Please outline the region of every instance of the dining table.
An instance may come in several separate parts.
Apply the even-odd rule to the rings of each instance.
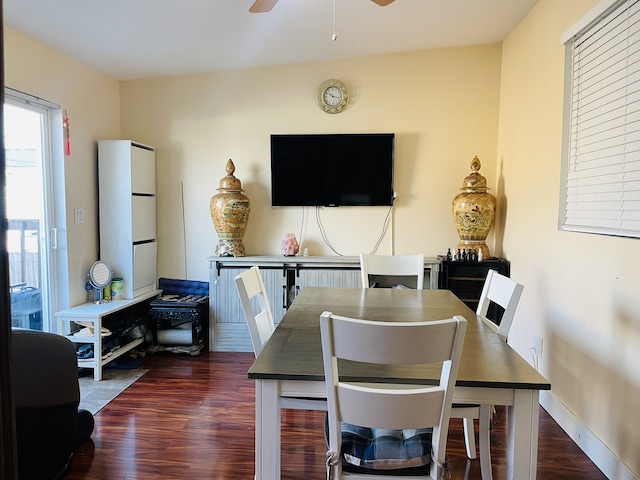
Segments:
[[[295,397],[326,399],[326,393],[319,322],[320,315],[325,311],[348,317],[378,321],[402,322],[439,320],[461,315],[467,320],[467,329],[453,397],[453,403],[507,406],[507,480],[536,479],[537,464],[539,407],[539,391],[551,389],[551,384],[478,316],[449,290],[421,290],[397,288],[355,288],[305,287],[300,291],[248,372],[248,378],[255,381],[255,480],[280,480],[281,432],[281,399]],[[406,366],[383,370],[369,365],[348,363],[343,368],[346,381],[377,382],[397,382],[415,384],[435,384],[439,379],[439,369],[426,366]]]

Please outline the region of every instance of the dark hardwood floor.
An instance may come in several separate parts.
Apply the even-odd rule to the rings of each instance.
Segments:
[[[178,354],[163,353],[144,357],[142,367],[150,371],[95,416],[96,427],[91,441],[86,442],[78,451],[66,480],[94,479],[98,480],[253,479],[254,457],[254,384],[245,376],[253,360],[253,353],[206,353],[197,357]],[[323,413],[284,410],[282,438],[282,480],[321,480],[325,478],[324,463]],[[538,479],[561,480],[600,480],[606,478],[545,412],[542,408],[540,412]],[[461,420],[452,418],[447,448],[452,479],[481,480],[479,460],[468,461],[465,454]],[[492,434],[493,473],[496,480],[505,478],[505,462],[506,420],[504,408],[498,407],[496,421]]]

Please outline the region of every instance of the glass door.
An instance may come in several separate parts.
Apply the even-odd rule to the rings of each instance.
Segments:
[[[6,165],[7,245],[9,259],[12,326],[49,331],[49,273],[49,236],[50,202],[47,195],[50,175],[48,175],[49,141],[49,110],[30,103],[12,101],[7,95],[4,107],[4,138]]]

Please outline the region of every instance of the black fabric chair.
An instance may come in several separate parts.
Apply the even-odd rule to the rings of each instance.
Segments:
[[[71,464],[74,452],[80,444],[89,438],[93,432],[94,420],[90,412],[78,409],[80,398],[76,352],[74,344],[63,336],[34,330],[14,328],[12,332],[12,377],[15,395],[16,429],[19,479],[24,480],[47,480],[64,478]]]

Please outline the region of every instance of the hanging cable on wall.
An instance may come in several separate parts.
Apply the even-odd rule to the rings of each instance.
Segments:
[[[380,236],[378,240],[370,254],[375,254],[383,239],[386,233],[388,228],[392,210],[393,209],[393,205],[392,204],[389,208],[384,221],[382,231]]]
[[[343,256],[343,254],[339,253],[330,243],[327,236],[321,221],[320,216],[320,207],[316,205],[316,221],[323,240],[326,245],[336,254],[340,256]]]
[[[298,235],[299,240],[299,244],[300,248],[302,248],[305,240],[303,237],[304,226],[305,220],[305,208],[303,205],[302,210],[302,220],[300,226],[299,237]]]
[[[382,241],[386,234],[390,222],[391,214],[393,210],[393,205],[390,205],[385,217],[380,235],[376,242],[374,248],[368,254],[375,254]],[[316,221],[323,240],[326,245],[336,254],[343,257],[343,254],[338,252],[331,244],[325,231],[320,216],[320,207],[316,205]]]

